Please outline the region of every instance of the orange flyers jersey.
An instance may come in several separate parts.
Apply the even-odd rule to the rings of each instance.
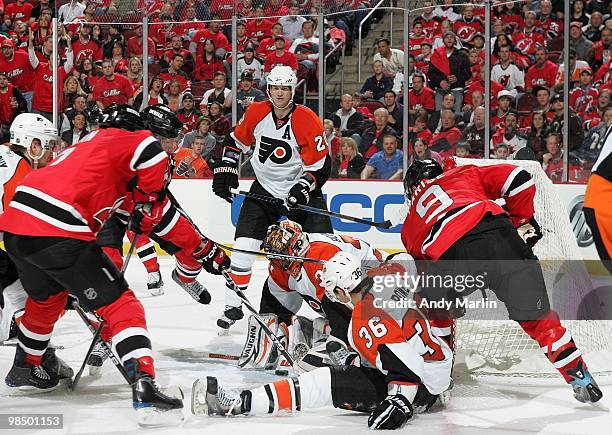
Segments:
[[[295,104],[285,123],[279,120],[274,116],[272,103],[268,101],[253,103],[249,106],[231,134],[241,149],[245,152],[253,148],[254,155],[251,162],[257,179],[264,189],[275,197],[285,199],[290,189],[306,171],[316,171],[322,168],[329,151],[324,135],[323,124],[317,115],[307,107]]]
[[[31,167],[26,160],[11,151],[9,147],[0,144],[0,216],[8,205],[14,195],[16,187],[31,170]]]
[[[320,284],[320,274],[324,265],[315,263],[303,263],[297,278],[292,277],[289,273],[274,266],[271,261],[269,268],[268,285],[272,294],[289,310],[297,314],[303,299],[316,311],[322,315],[321,302],[325,293],[324,289]],[[338,252],[342,251],[352,254],[362,261],[372,261],[381,262],[385,260],[387,254],[374,248],[366,242],[348,236],[331,234],[316,234],[312,233],[308,235],[310,243],[309,249],[304,256],[310,258],[328,261]]]
[[[411,307],[387,309],[384,302],[389,302],[389,298],[377,298],[375,293],[370,293],[357,303],[353,311],[348,333],[349,344],[359,353],[364,360],[384,373],[389,380],[407,380],[421,382],[433,394],[440,394],[450,386],[453,353],[448,344],[440,337],[444,334],[437,328],[432,328],[429,322],[419,310]],[[408,300],[403,293],[398,296],[398,300]]]

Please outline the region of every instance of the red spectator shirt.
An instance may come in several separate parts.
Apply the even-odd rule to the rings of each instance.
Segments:
[[[526,53],[524,54],[534,55],[537,47],[546,47],[546,42],[543,35],[537,31],[527,32],[524,28],[523,32],[519,32],[512,35],[512,39],[514,43],[516,51],[520,53]]]
[[[264,15],[270,17],[277,17],[289,15],[289,9],[287,5],[285,4],[281,4],[280,6],[268,5],[264,10]],[[347,3],[349,2],[345,2],[343,3]]]
[[[494,131],[504,128],[505,122],[505,120],[508,114],[508,112],[507,112],[502,115],[500,115],[496,112],[495,114],[491,116],[490,120],[491,128]]]
[[[7,91],[4,93],[0,92],[0,124],[5,125],[11,125],[13,118],[13,110],[11,106],[11,102],[14,97],[14,88],[12,84],[8,82]]]
[[[187,21],[185,22],[180,24],[182,34],[187,36],[192,32],[196,32],[205,28],[205,26],[203,22],[197,21]]]
[[[489,166],[466,165],[448,169],[438,177],[421,182],[415,189],[409,202],[410,207],[401,231],[402,242],[408,252],[416,259],[424,259],[437,260],[456,242],[471,230],[489,213],[493,215],[508,215],[514,226],[518,227],[529,221],[534,214],[534,206],[535,186],[533,180],[519,167],[509,164],[497,164]],[[501,198],[505,199],[505,209],[494,201]]]
[[[484,29],[482,23],[477,19],[473,19],[470,21],[459,21],[454,23],[454,31],[457,36],[462,42],[466,42],[471,41],[472,36],[477,33],[484,34]]]
[[[541,69],[534,65],[528,69],[525,79],[526,87],[529,90],[539,86],[543,86],[548,88],[552,88],[555,85],[558,72],[558,65],[551,61],[546,61]]]
[[[0,54],[0,72],[5,72],[10,82],[22,92],[28,92],[33,89],[34,75],[34,71],[31,65],[28,54],[22,51],[15,50],[14,55],[12,60],[7,60]]]
[[[563,30],[563,23],[560,21],[554,20],[550,17],[548,17],[543,20],[540,17],[539,21],[539,27],[547,39],[553,39],[557,37],[562,34]]]
[[[194,130],[201,114],[193,110],[189,115],[184,112],[180,113],[182,112],[177,113],[177,117],[183,124],[183,133],[187,133]]]
[[[214,74],[219,71],[224,73],[225,68],[222,60],[214,57],[208,62],[203,59],[203,57],[198,55],[196,58],[196,63],[194,67],[194,78],[198,81],[212,81],[214,78]]]
[[[33,5],[27,2],[20,6],[16,2],[7,4],[4,10],[4,16],[10,16],[13,22],[19,20],[23,22],[26,22],[30,20],[30,16]]]
[[[478,81],[470,84],[465,94],[464,102],[462,103],[469,105],[473,105],[472,96],[473,92],[477,90],[481,91],[484,96],[485,92],[484,82]],[[497,96],[498,92],[505,89],[503,85],[495,81],[491,80],[490,84],[491,90],[491,98],[490,105],[493,109],[497,108]]]
[[[440,21],[434,18],[427,20],[421,16],[420,18],[422,22],[423,26],[423,30],[425,34],[428,38],[432,39],[440,35],[441,30],[440,27]]]
[[[143,45],[142,41],[139,42],[137,36],[132,36],[127,42],[127,53],[130,57],[134,56],[138,56],[143,57]],[[156,47],[155,43],[152,38],[148,38],[148,56],[156,56]]]
[[[229,1],[225,0],[211,0],[209,8],[210,15],[217,15],[220,19],[225,20],[231,19],[234,9],[234,2]]]
[[[169,64],[172,60],[175,54],[179,54],[183,55],[185,62],[192,57],[190,51],[184,48],[182,48],[178,50],[178,51],[174,49],[169,49],[164,52],[163,56]]]
[[[181,92],[188,91],[191,89],[191,83],[189,79],[185,73],[181,70],[176,73],[172,73],[167,69],[159,73],[159,77],[164,80],[164,87],[167,89],[169,82],[175,80],[179,82],[181,86]]]
[[[221,48],[227,50],[229,49],[229,42],[226,36],[220,31],[216,34],[213,34],[210,30],[206,28],[198,31],[194,34],[191,41],[197,44],[196,52],[198,56],[201,56],[202,54],[204,44],[207,39],[211,39],[215,45],[215,50]]]
[[[592,86],[588,86],[590,87],[584,88],[580,87],[572,90],[570,93],[569,103],[571,108],[579,115],[583,117],[586,112],[592,110],[597,107],[597,100],[599,93],[597,89]]]
[[[270,37],[262,40],[259,45],[256,51],[258,55],[264,58],[271,54],[276,50],[274,38]],[[285,43],[285,47],[289,47],[291,45],[291,41],[284,37]]]
[[[134,95],[134,90],[129,79],[119,74],[114,74],[113,80],[108,80],[105,76],[98,79],[93,86],[92,99],[95,101],[99,101],[106,107],[113,103],[122,104],[127,104],[128,100]]]
[[[92,58],[94,62],[101,61],[102,59],[102,49],[100,46],[90,39],[84,44],[79,37],[77,40],[71,44],[72,46],[74,54],[74,61],[75,65],[79,65],[86,58]]]
[[[454,156],[456,145],[461,136],[461,131],[457,127],[453,127],[446,130],[441,130],[433,135],[429,144],[430,149],[440,154],[443,159]]]
[[[52,69],[48,61],[43,62],[39,62],[34,72],[35,76],[34,80],[32,104],[32,108],[42,112],[53,112],[53,107],[52,101],[53,95],[52,85],[54,81]],[[61,66],[58,68],[59,78],[58,82],[59,86],[59,90],[58,93],[60,98],[59,107],[62,107],[62,103],[61,99],[63,94],[62,90],[64,81],[66,77],[65,67]]]
[[[418,95],[412,88],[409,92],[409,99],[410,105],[409,110],[415,110],[424,109],[430,112],[435,109],[435,91],[428,87],[424,87]]]
[[[285,50],[282,57],[277,56],[276,52],[270,53],[266,58],[264,66],[264,72],[268,73],[276,66],[281,65],[285,65],[290,67],[295,70],[298,70],[298,65],[297,58],[295,54],[287,50]]]
[[[271,36],[271,29],[274,22],[263,18],[260,23],[259,20],[249,20],[247,23],[247,34],[249,37],[260,41]]]
[[[506,34],[512,35],[517,32],[520,27],[524,24],[521,15],[504,13],[499,16],[495,15],[492,21],[493,22],[498,19],[502,21],[504,28]]]
[[[428,40],[428,38],[425,34],[421,37],[411,37],[410,40],[410,49],[409,53],[415,56],[420,56],[422,52],[422,43],[426,40]]]

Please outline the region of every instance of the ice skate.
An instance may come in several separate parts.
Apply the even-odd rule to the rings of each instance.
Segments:
[[[574,392],[574,397],[580,402],[595,405],[603,396],[602,392],[586,367],[585,368],[582,360],[579,360],[577,365],[575,368],[566,370],[567,374],[573,379],[570,382]]]
[[[98,376],[101,372],[101,368],[104,362],[109,356],[109,352],[107,346],[105,346],[102,340],[98,340],[93,349],[87,361],[87,365],[89,366],[89,372],[90,376]]]
[[[148,280],[147,285],[149,291],[152,296],[160,296],[164,294],[163,288],[164,284],[160,271],[149,272],[148,276]]]
[[[211,297],[208,291],[201,283],[196,280],[189,283],[186,283],[180,280],[176,270],[172,271],[172,278],[176,284],[177,284],[190,295],[193,299],[202,304],[209,304],[211,301]]]
[[[226,415],[236,415],[245,413],[243,403],[243,398],[234,390],[226,389],[219,385],[216,377],[209,376],[205,379],[196,379],[193,385],[192,392],[191,407],[193,415],[202,415],[200,414],[225,416]]]
[[[229,328],[239,320],[241,320],[244,316],[241,305],[237,307],[226,305],[224,311],[223,315],[217,320],[217,326],[221,327],[221,332],[225,332],[229,330]]]
[[[54,374],[49,373],[42,365],[34,365],[30,364],[25,361],[25,353],[18,345],[13,365],[5,379],[8,395],[22,395],[46,393],[54,390],[58,388],[60,379]]]
[[[60,384],[70,386],[74,372],[72,368],[64,361],[56,355],[56,349],[52,347],[48,347],[43,356],[41,366],[47,371],[49,375],[58,377]]]

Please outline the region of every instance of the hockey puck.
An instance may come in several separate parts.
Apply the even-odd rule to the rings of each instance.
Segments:
[[[276,369],[275,371],[275,375],[282,376],[287,376],[289,375],[289,371],[285,369]]]

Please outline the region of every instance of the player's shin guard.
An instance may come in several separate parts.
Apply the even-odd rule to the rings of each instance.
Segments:
[[[137,254],[146,269],[148,273],[159,271],[159,267],[157,255],[154,244],[146,235],[141,235],[137,241],[136,248]],[[128,239],[132,242],[135,236],[133,232],[129,231],[127,233]]]

